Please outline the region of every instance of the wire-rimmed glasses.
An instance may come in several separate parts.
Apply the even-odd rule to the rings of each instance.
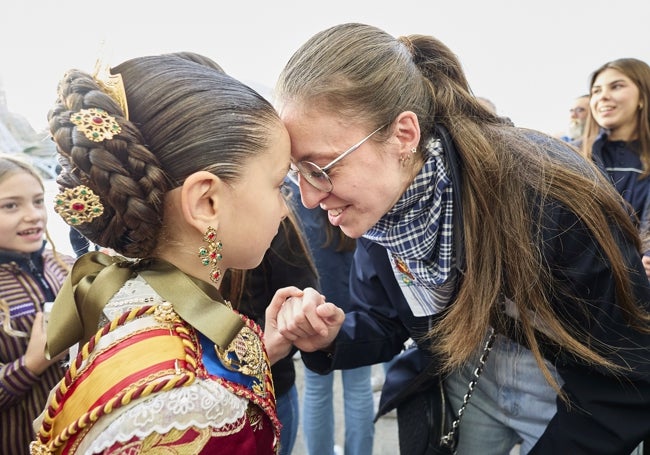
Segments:
[[[327,172],[335,165],[347,156],[356,150],[368,140],[368,139],[387,125],[382,125],[358,142],[346,150],[327,165],[321,167],[310,161],[302,161],[291,165],[291,170],[294,174],[298,173],[311,185],[320,191],[330,193],[333,189],[333,184]]]

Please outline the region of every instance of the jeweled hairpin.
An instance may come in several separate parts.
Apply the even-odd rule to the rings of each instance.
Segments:
[[[69,225],[75,226],[89,222],[103,213],[104,209],[99,197],[89,188],[83,185],[67,189],[57,195],[55,199],[55,205],[54,209],[63,219]]]
[[[95,108],[83,109],[75,113],[71,114],[70,121],[75,124],[80,132],[83,132],[88,139],[95,142],[100,142],[106,139],[112,139],[114,135],[121,133],[121,128],[117,121],[104,110]]]

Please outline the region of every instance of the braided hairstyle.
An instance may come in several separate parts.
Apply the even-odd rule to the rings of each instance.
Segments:
[[[215,62],[198,54],[183,52],[179,53],[133,58],[111,69],[111,74],[121,74],[129,112],[123,112],[119,104],[105,92],[91,74],[78,70],[68,71],[59,83],[58,100],[48,115],[49,128],[58,150],[61,169],[57,182],[62,189],[85,185],[98,195],[104,208],[103,214],[89,222],[74,227],[95,243],[133,258],[149,257],[156,246],[163,221],[163,199],[168,191],[181,185],[188,176],[200,170],[211,172],[227,182],[235,182],[242,174],[245,161],[266,148],[271,133],[280,120],[272,106],[254,90],[225,74]],[[102,109],[119,124],[121,131],[110,139],[93,142],[71,122],[71,114],[90,108]]]

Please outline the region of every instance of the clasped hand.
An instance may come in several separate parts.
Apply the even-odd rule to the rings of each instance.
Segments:
[[[343,310],[332,303],[326,301],[325,297],[313,288],[307,288],[303,291],[295,287],[286,287],[278,290],[266,311],[265,333],[264,338],[271,363],[289,354],[292,345],[305,352],[311,352],[328,347],[335,339],[345,318]]]

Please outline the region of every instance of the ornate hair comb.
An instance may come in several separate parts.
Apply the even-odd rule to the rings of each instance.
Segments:
[[[57,195],[55,199],[55,205],[54,209],[64,220],[69,225],[75,226],[89,222],[103,213],[104,209],[99,197],[89,188],[83,185],[67,189]]]
[[[94,142],[101,142],[106,139],[112,139],[113,136],[121,132],[121,128],[117,121],[104,110],[96,108],[84,109],[71,114],[70,121],[75,124],[80,132],[83,132],[88,139]]]
[[[123,113],[125,119],[129,120],[128,105],[123,80],[121,74],[111,74],[109,66],[107,65],[102,66],[99,58],[96,63],[95,69],[93,74],[93,78],[97,83],[102,91],[113,99],[120,107]]]

